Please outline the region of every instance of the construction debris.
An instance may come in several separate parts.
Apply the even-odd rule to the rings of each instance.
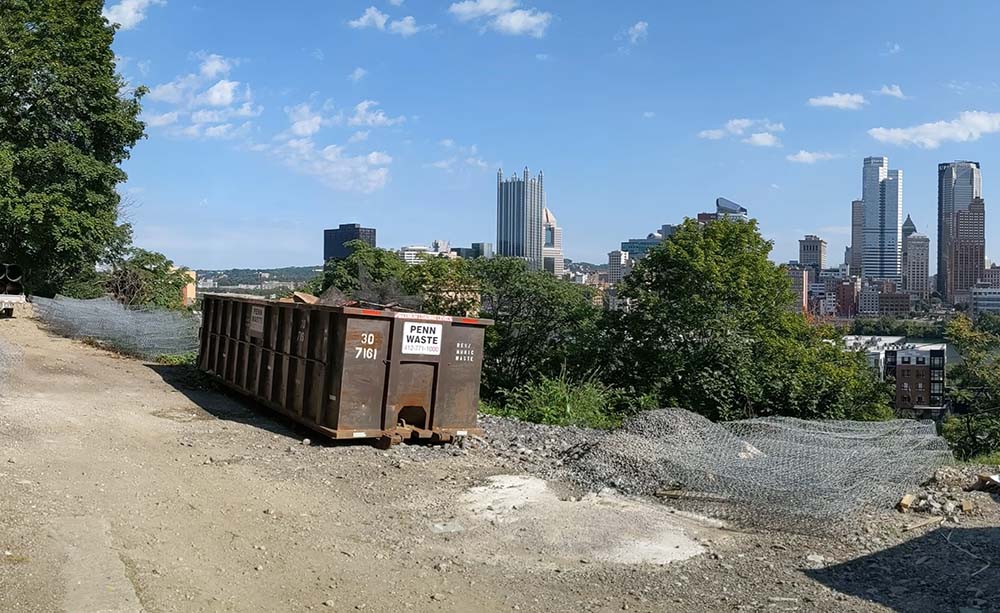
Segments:
[[[570,450],[565,461],[576,482],[595,491],[608,486],[630,494],[667,497],[701,512],[745,526],[813,533],[831,531],[866,510],[892,507],[907,491],[927,480],[939,466],[954,460],[945,441],[936,435],[933,424],[905,420],[871,423],[840,421],[811,421],[774,417],[716,424],[699,415],[675,408],[640,413],[619,430]]]

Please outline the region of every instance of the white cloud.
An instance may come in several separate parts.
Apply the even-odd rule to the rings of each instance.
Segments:
[[[697,136],[700,138],[712,140],[718,140],[724,138],[726,135],[726,131],[722,129],[707,129],[699,132]]]
[[[729,136],[742,136],[752,130],[756,130],[760,133],[766,133],[773,136],[773,133],[779,132],[783,132],[785,128],[781,122],[773,122],[767,119],[733,118],[727,121],[722,128],[710,129],[703,130],[697,133],[698,138],[713,140],[719,140]],[[759,140],[765,137],[758,137]],[[743,142],[750,142],[748,139]]]
[[[213,106],[229,106],[236,100],[237,90],[240,84],[239,82],[224,79],[219,81],[203,93],[201,100],[206,104]]]
[[[813,97],[808,99],[808,105],[816,107],[829,107],[847,110],[859,110],[868,102],[863,95],[852,93],[842,93],[834,92],[833,94],[826,96]]]
[[[842,155],[825,152],[812,152],[804,150],[800,150],[799,152],[786,156],[787,160],[798,163],[813,164],[819,161],[823,161],[835,159],[842,157]]]
[[[905,128],[885,128],[881,127],[870,129],[867,133],[880,142],[898,145],[915,145],[927,149],[936,149],[944,142],[963,142],[976,141],[984,135],[1000,132],[1000,113],[992,113],[981,111],[967,111],[962,113],[955,120],[931,122]]]
[[[118,23],[122,30],[128,30],[134,28],[145,19],[147,10],[152,6],[161,6],[166,4],[165,0],[121,0],[116,5],[106,8],[102,11],[102,15],[112,24]]]
[[[204,133],[207,138],[225,138],[231,134],[233,130],[233,124],[225,124],[217,125],[206,128]]]
[[[520,4],[517,0],[465,0],[460,2],[456,2],[450,5],[449,12],[456,16],[460,21],[468,21],[488,16],[492,16],[511,11]]]
[[[457,157],[452,157],[445,159],[439,160],[431,163],[430,166],[439,169],[451,172],[454,165],[457,161]]]
[[[147,126],[154,127],[161,127],[171,125],[177,122],[179,118],[179,113],[175,111],[176,112],[169,112],[156,115],[143,116],[143,120]]]
[[[648,119],[656,117],[656,113],[652,111],[646,111],[644,112],[643,113],[643,117]]]
[[[329,125],[330,121],[324,118],[321,113],[312,109],[310,103],[303,103],[295,106],[287,107],[284,109],[289,118],[291,125],[289,129],[292,135],[300,137],[310,136],[316,133],[325,125]]]
[[[469,157],[464,161],[467,165],[482,169],[488,167],[487,162],[479,158],[475,157]]]
[[[892,42],[887,42],[885,45],[885,49],[882,55],[894,55],[899,53],[902,51],[902,47],[898,43]]]
[[[319,48],[315,48],[310,54],[312,57],[318,61],[325,61],[325,54],[323,50]]]
[[[883,85],[877,93],[881,95],[889,96],[901,99],[905,99],[907,98],[902,91],[899,85],[895,84],[891,85]]]
[[[498,32],[511,36],[527,35],[537,38],[542,38],[551,22],[552,15],[546,12],[542,12],[535,9],[519,9],[498,15],[491,23],[491,27]]]
[[[541,61],[547,61],[550,59],[550,55],[545,53],[539,53],[535,55],[536,60]]]
[[[439,144],[448,149],[455,147],[456,144],[454,140],[449,138],[447,138],[440,141]]]
[[[172,81],[152,87],[147,97],[150,101],[178,104],[183,102],[192,95],[194,91],[200,84],[200,80],[197,75],[192,74],[179,77]]]
[[[361,67],[357,67],[348,75],[348,79],[356,83],[365,77],[368,71]]]
[[[435,25],[430,25],[418,26],[413,16],[407,16],[402,19],[392,21],[389,25],[389,31],[394,34],[397,34],[404,37],[408,37],[414,35],[419,32],[434,29]]]
[[[774,134],[767,132],[751,133],[747,138],[743,139],[743,142],[756,146],[765,147],[776,147],[782,145]]]
[[[380,30],[384,30],[389,17],[387,14],[383,13],[374,6],[369,6],[359,18],[348,22],[349,27],[357,29],[366,28],[374,28]]]
[[[533,8],[518,8],[521,3],[517,0],[464,0],[450,5],[449,12],[462,22],[477,21],[484,22],[486,27],[502,34],[515,36],[524,35],[540,38],[544,36],[546,31],[552,20],[552,14]]]
[[[388,0],[390,5],[397,6],[401,6],[404,2],[404,0]]]
[[[199,69],[201,75],[209,79],[213,79],[220,76],[228,75],[233,67],[237,62],[217,54],[201,54],[202,61]]]
[[[144,76],[148,74],[151,66],[151,61],[147,60],[137,62],[137,66],[140,72]]]
[[[395,125],[405,122],[405,117],[403,116],[392,118],[386,115],[383,110],[375,108],[380,103],[370,100],[365,100],[355,106],[355,112],[353,116],[349,118],[348,124],[354,126],[365,126],[382,127]]]
[[[365,130],[363,131],[356,131],[349,137],[348,142],[351,143],[357,143],[366,141],[369,137],[370,131]]]
[[[290,139],[272,152],[288,166],[297,172],[319,178],[324,183],[337,190],[370,193],[381,189],[388,183],[389,177],[388,165],[392,162],[392,157],[383,152],[374,151],[365,155],[353,156],[345,155],[343,146],[331,145],[320,148],[310,138]]]
[[[254,106],[251,102],[247,102],[237,107],[236,106],[220,109],[200,109],[192,112],[190,118],[192,123],[198,124],[207,123],[220,123],[228,121],[234,118],[247,118],[259,116],[263,111],[263,107],[259,106]]]
[[[648,22],[644,21],[639,21],[630,27],[629,27],[626,34],[631,45],[636,45],[640,42],[644,41],[648,36]]]

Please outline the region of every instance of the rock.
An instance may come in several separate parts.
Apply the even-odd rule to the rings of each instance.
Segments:
[[[331,599],[323,602],[323,606],[329,607],[331,608],[335,606],[336,602],[335,601]]]
[[[431,600],[438,601],[443,601],[445,598],[444,594],[436,593],[431,595]]]
[[[810,554],[806,556],[806,560],[812,564],[821,565],[826,565],[827,560],[824,556],[817,554]]]
[[[304,438],[301,442],[302,445],[307,446],[311,445],[312,441],[308,438]]]
[[[915,497],[911,494],[907,494],[901,498],[897,505],[897,509],[901,512],[905,512],[909,510],[913,506],[915,501]]]

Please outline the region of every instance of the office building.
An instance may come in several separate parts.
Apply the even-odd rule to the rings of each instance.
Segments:
[[[983,270],[980,281],[990,287],[996,288],[1000,288],[1000,266],[995,264],[990,267]]]
[[[562,228],[558,226],[557,220],[548,208],[543,208],[543,269],[561,279],[565,271],[565,264],[563,252],[562,233]]]
[[[844,318],[852,318],[856,316],[858,312],[858,304],[860,288],[860,281],[856,278],[842,279],[838,281],[834,291],[836,297],[837,311],[837,316]]]
[[[792,310],[799,313],[804,313],[808,311],[809,301],[809,278],[808,271],[800,267],[788,266],[787,273],[790,279],[791,289],[794,296],[792,306]]]
[[[905,264],[903,286],[907,293],[921,300],[927,300],[930,294],[929,273],[929,259],[930,241],[929,237],[921,233],[914,231],[904,238],[904,258]]]
[[[376,247],[376,230],[372,228],[365,228],[357,224],[341,224],[337,229],[324,229],[324,261],[347,258],[351,252],[345,245],[349,242],[359,240],[372,247]]]
[[[826,241],[814,235],[806,235],[804,239],[799,239],[799,263],[804,266],[810,266],[821,270],[826,267],[826,251],[827,245]]]
[[[608,253],[608,284],[614,286],[623,280],[631,271],[632,265],[628,252],[617,250]]]
[[[975,199],[982,197],[981,172],[979,163],[970,161],[957,161],[938,164],[938,194],[937,289],[945,301],[954,302],[954,292],[965,290],[971,287],[953,278],[958,272],[953,259],[956,251],[954,243],[956,239],[955,214],[961,211],[967,211]],[[970,278],[967,273],[963,279]]]
[[[904,413],[904,417],[919,418],[932,417],[935,411],[940,411],[945,405],[944,395],[947,348],[946,344],[912,344],[902,343],[885,348],[885,369],[884,376],[896,379],[896,399],[895,406],[898,411],[923,411],[923,414]]]
[[[531,178],[526,166],[521,177],[513,176],[505,180],[500,169],[497,175],[497,254],[501,256],[523,258],[531,270],[541,270],[543,266],[543,212],[545,208],[543,173],[539,172],[537,177]]]
[[[699,223],[709,223],[718,219],[733,219],[741,221],[748,221],[748,213],[747,209],[736,203],[725,198],[719,197],[716,201],[716,210],[712,213],[699,213],[696,218]]]
[[[869,157],[864,159],[863,170],[862,200],[864,209],[862,273],[865,278],[891,280],[900,283],[902,279],[901,259],[902,255],[901,233],[903,196],[903,171],[888,168],[888,157]]]
[[[418,245],[414,245],[402,247],[397,253],[407,265],[415,265],[421,263],[426,259],[435,257],[456,258],[461,257],[451,249],[447,241],[439,240],[434,240],[430,246]]]
[[[678,226],[670,224],[663,224],[660,229],[649,234],[644,238],[638,238],[630,239],[621,243],[621,250],[629,253],[631,261],[635,262],[645,257],[651,249],[659,245],[674,234]]]
[[[985,204],[982,198],[975,198],[965,210],[954,211],[952,225],[950,259],[948,266],[947,300],[953,303],[966,303],[969,299],[969,292],[982,277],[985,267]]]
[[[992,286],[985,282],[983,282],[970,289],[970,312],[975,316],[986,313],[993,314],[1000,314],[1000,287]]]
[[[451,252],[463,259],[493,258],[493,243],[480,243],[472,243],[471,247],[455,247],[451,248]]]
[[[851,240],[849,265],[852,274],[859,277],[862,276],[864,229],[864,202],[861,200],[852,201],[851,218]]]

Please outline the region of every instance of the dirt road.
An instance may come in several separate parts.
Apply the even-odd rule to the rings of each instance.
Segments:
[[[31,319],[0,320],[0,340],[17,355],[15,364],[0,382],[0,611],[397,611],[546,611],[889,610],[908,602],[936,605],[937,591],[922,592],[919,577],[898,591],[837,580],[836,563],[861,563],[872,543],[739,533],[679,514],[654,502],[590,495],[513,471],[491,453],[453,448],[398,448],[385,452],[364,446],[334,446],[213,390],[200,389],[178,369],[148,365],[45,333]],[[983,564],[951,550],[939,553],[965,576],[961,600],[951,604],[989,610],[987,590],[998,577],[991,569],[969,578]],[[875,557],[876,564],[888,568],[891,560]],[[887,536],[882,548],[896,544]]]

